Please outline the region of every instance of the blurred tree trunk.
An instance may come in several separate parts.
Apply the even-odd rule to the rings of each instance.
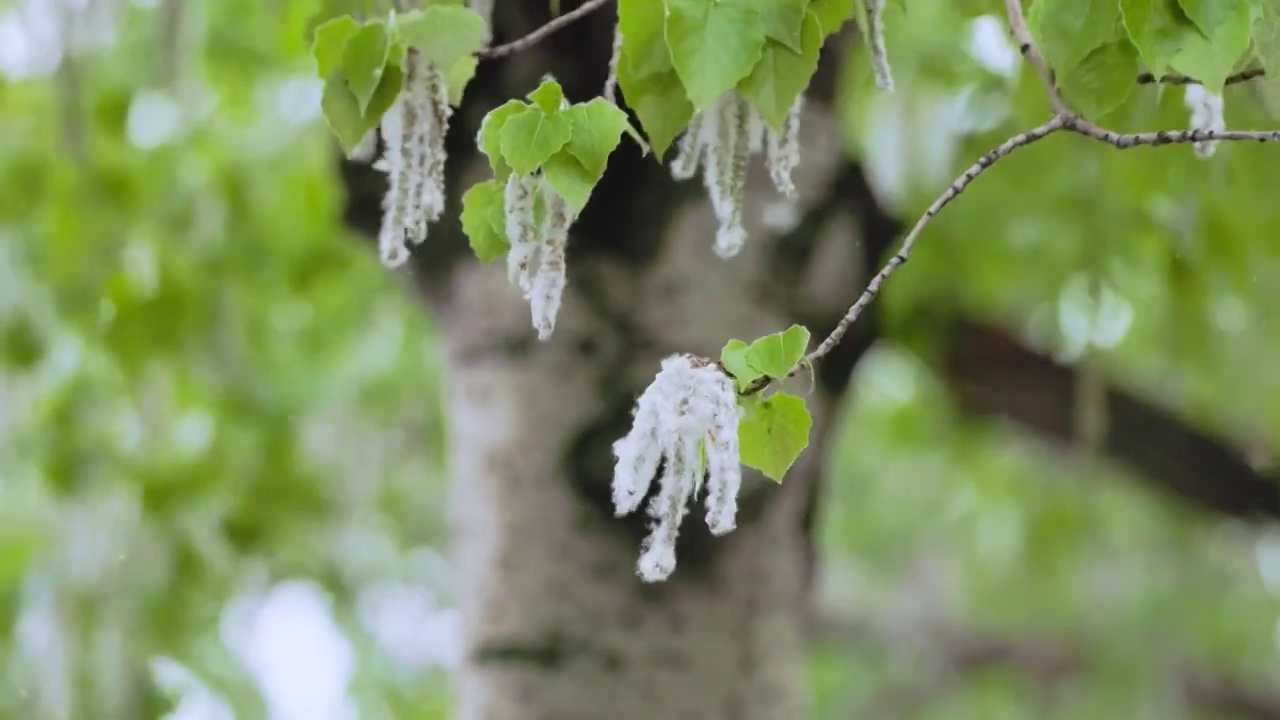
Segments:
[[[676,574],[666,583],[644,585],[633,572],[647,524],[642,514],[616,520],[611,508],[612,443],[627,433],[634,401],[670,353],[691,352],[714,357],[731,336],[749,340],[800,321],[818,333],[831,328],[862,287],[865,244],[851,242],[863,226],[877,237],[872,257],[895,235],[892,222],[877,213],[861,174],[843,163],[829,106],[830,72],[824,86],[811,93],[802,163],[795,180],[802,199],[789,218],[762,165],[754,165],[747,197],[749,241],[741,256],[725,261],[713,255],[715,222],[700,182],[676,186],[663,167],[625,140],[570,238],[568,286],[553,339],[537,342],[526,301],[507,282],[503,262],[480,266],[469,254],[453,218],[439,223],[411,263],[415,282],[433,306],[447,346],[455,593],[464,618],[465,652],[456,717],[466,720],[566,720],[688,718],[789,720],[804,716],[804,642],[808,591],[813,564],[812,517],[832,410],[873,327],[867,323],[822,370],[810,402],[815,421],[812,445],[782,486],[748,475],[737,531],[713,540],[695,511],[682,529]],[[450,131],[451,218],[465,189],[489,172],[472,141],[485,111],[534,88],[542,73],[551,70],[574,102],[598,95],[604,79],[614,13],[607,9],[512,60],[484,65]],[[351,198],[348,220],[376,233],[382,179],[362,165],[344,166]],[[546,21],[546,2],[527,3],[524,18],[514,3],[502,4],[496,26],[499,39],[516,37]]]

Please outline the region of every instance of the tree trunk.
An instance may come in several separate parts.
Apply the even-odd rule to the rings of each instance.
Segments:
[[[681,203],[656,165],[601,196],[570,239],[569,284],[554,336],[546,344],[535,341],[526,305],[498,265],[459,264],[452,275],[441,321],[447,344],[456,592],[464,617],[466,652],[457,717],[467,720],[566,720],[684,718],[739,720],[803,718],[804,623],[811,562],[810,517],[836,389],[824,383],[810,398],[814,444],[780,487],[754,475],[746,485],[738,530],[723,538],[711,538],[696,511],[685,520],[675,573],[668,582],[645,585],[633,571],[645,529],[642,518],[614,519],[610,499],[613,442],[628,432],[632,404],[669,353],[690,352],[713,357],[731,336],[750,340],[798,320],[796,307],[806,303],[778,290],[778,238],[798,239],[763,226],[758,216],[777,195],[761,166],[752,170],[748,247],[728,262],[711,252],[716,222],[696,183],[682,192],[693,201]],[[838,156],[833,129],[817,110],[805,118],[806,136],[827,147],[807,147],[798,184],[803,198],[822,199],[832,186]],[[849,251],[816,262],[841,280],[826,315],[834,318],[858,290],[857,258]],[[647,258],[611,255],[602,249],[610,245],[649,246]],[[627,208],[665,197],[667,207]]]

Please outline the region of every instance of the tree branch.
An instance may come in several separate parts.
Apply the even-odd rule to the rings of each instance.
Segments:
[[[613,0],[589,0],[576,9],[558,17],[526,35],[512,42],[482,50],[477,53],[477,57],[484,59],[494,59],[503,57],[526,50],[553,34],[576,21],[609,4]]]
[[[1137,84],[1160,84],[1181,85],[1202,84],[1199,80],[1188,76],[1177,74],[1165,74],[1158,77],[1148,71],[1137,75]],[[1247,69],[1238,73],[1228,76],[1225,82],[1226,85],[1233,85],[1249,81],[1266,75],[1265,69],[1259,67]]]

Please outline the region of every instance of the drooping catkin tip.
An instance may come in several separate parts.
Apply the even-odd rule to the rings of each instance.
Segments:
[[[726,259],[736,256],[742,249],[745,243],[746,231],[742,224],[722,225],[717,231],[714,247],[715,254],[720,257]]]

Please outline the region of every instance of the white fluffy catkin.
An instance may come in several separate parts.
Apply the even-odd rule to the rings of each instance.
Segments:
[[[408,259],[407,243],[419,244],[426,240],[428,224],[441,216],[445,202],[444,169],[446,159],[444,142],[452,110],[448,104],[447,87],[442,76],[432,63],[416,53],[409,56],[405,87],[393,106],[383,117],[381,124],[385,147],[383,158],[373,166],[389,175],[389,188],[383,204],[384,214],[379,240],[380,253],[384,264],[395,267]]]
[[[540,240],[539,262],[529,295],[533,326],[537,331],[540,340],[548,340],[553,333],[566,282],[566,257],[569,231],[574,219],[570,204],[544,183],[543,195],[547,200],[547,216]]]
[[[612,497],[618,517],[636,511],[648,491],[661,464],[658,492],[650,502],[651,532],[642,544],[637,573],[646,583],[666,579],[675,569],[678,532],[703,472],[701,454],[705,447],[707,480],[706,522],[715,535],[734,530],[741,479],[738,439],[740,416],[733,380],[713,365],[680,353],[664,359],[655,379],[637,400],[632,431],[614,444],[615,466]]]
[[[800,160],[799,143],[799,125],[803,107],[803,96],[796,97],[780,132],[775,132],[751,104],[734,91],[730,91],[704,110],[694,115],[677,144],[677,151],[669,170],[676,181],[690,179],[701,169],[705,186],[719,224],[713,249],[720,257],[728,258],[739,254],[746,238],[743,217],[748,160],[751,156],[764,152],[770,176],[779,193],[793,201],[797,194],[791,177]]]
[[[1190,112],[1190,127],[1194,130],[1202,130],[1220,132],[1226,130],[1225,117],[1225,105],[1222,95],[1209,92],[1200,84],[1188,84],[1185,89],[1184,101]],[[1218,141],[1209,140],[1193,143],[1194,150],[1200,158],[1208,158],[1214,154]]]

